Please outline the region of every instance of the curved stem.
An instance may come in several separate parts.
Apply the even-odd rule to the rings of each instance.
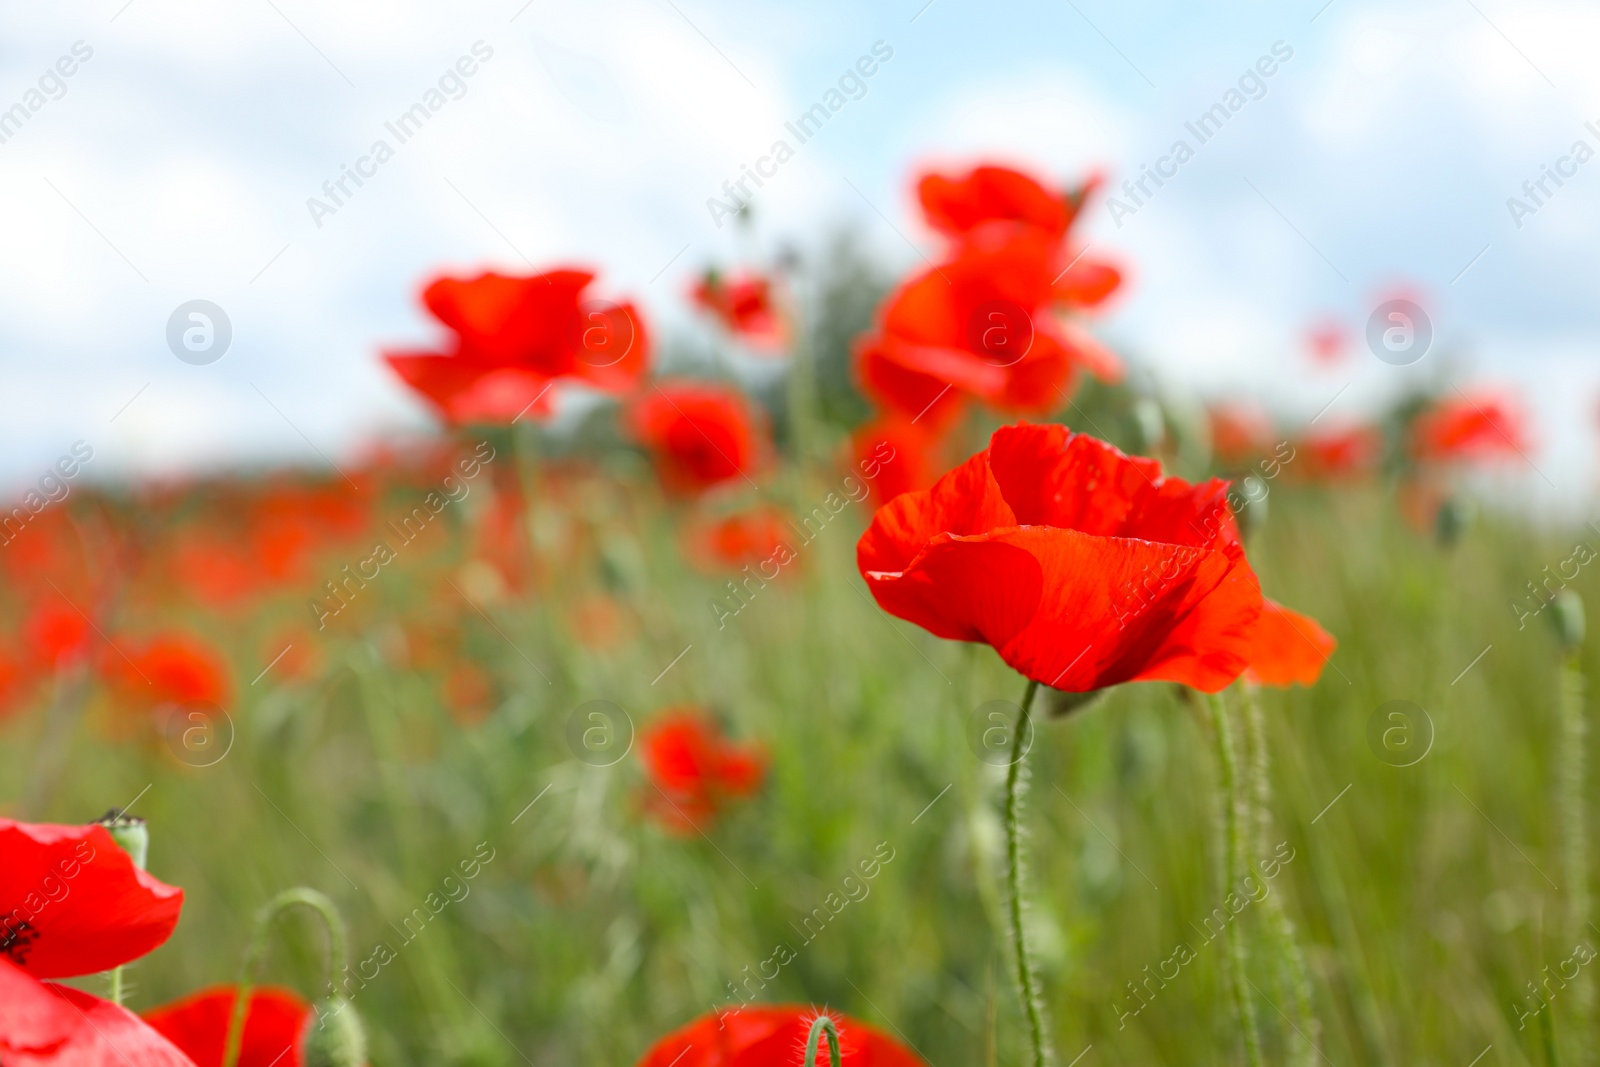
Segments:
[[[332,900],[317,890],[300,887],[283,891],[270,900],[258,913],[254,930],[247,951],[237,987],[225,1043],[221,1067],[236,1067],[242,1043],[243,1031],[253,986],[263,960],[273,921],[282,913],[295,906],[309,907],[322,918],[327,934],[329,950],[329,992],[336,988],[337,977],[347,970],[348,950],[344,924]]]
[[[1045,1067],[1048,1051],[1036,981],[1023,927],[1022,874],[1023,859],[1020,823],[1021,802],[1026,785],[1024,762],[1027,752],[1025,741],[1028,734],[1030,710],[1040,683],[1030,679],[1023,698],[1012,738],[1011,759],[1007,770],[1004,815],[1008,868],[1009,911],[1012,942],[1019,990],[1030,1031],[1033,1067]]]
[[[1225,820],[1226,845],[1225,850],[1226,892],[1232,894],[1244,879],[1247,866],[1244,833],[1246,805],[1229,715],[1220,694],[1209,694],[1208,699],[1222,780],[1222,789],[1226,815]],[[1234,1006],[1243,1030],[1247,1059],[1250,1067],[1262,1067],[1263,1059],[1253,1002],[1248,987],[1247,952],[1240,918],[1236,913],[1228,924],[1227,935],[1229,968]]]
[[[814,1067],[821,1037],[825,1031],[829,1040],[830,1067],[841,1067],[841,1056],[839,1048],[839,1036],[833,1020],[827,1014],[821,1014],[812,1022],[808,1035],[803,1063],[805,1067]]]

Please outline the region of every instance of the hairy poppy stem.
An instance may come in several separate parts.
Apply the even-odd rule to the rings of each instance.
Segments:
[[[1295,934],[1295,929],[1280,894],[1268,891],[1263,898],[1270,934],[1274,940],[1282,973],[1290,995],[1296,1019],[1295,1024],[1305,1046],[1296,1060],[1304,1065],[1314,1062],[1318,1033],[1318,1023],[1313,1006],[1311,982],[1306,962]],[[1247,729],[1247,748],[1255,822],[1255,845],[1258,855],[1265,856],[1272,850],[1271,831],[1269,757],[1264,718],[1257,687],[1248,681],[1242,683]]]
[[[830,1058],[830,1067],[841,1067],[841,1056],[839,1048],[839,1037],[834,1021],[827,1014],[821,1014],[812,1022],[808,1035],[803,1063],[805,1067],[814,1067],[820,1041],[824,1031],[828,1038]]]
[[[1019,991],[1029,1026],[1033,1055],[1033,1067],[1044,1067],[1049,1056],[1036,980],[1023,926],[1022,872],[1023,858],[1020,822],[1022,798],[1026,788],[1025,760],[1027,752],[1025,745],[1031,708],[1040,683],[1030,679],[1022,701],[1012,738],[1011,759],[1007,770],[1004,815],[1008,867],[1009,915]]]
[[[221,1067],[236,1067],[241,1048],[245,1021],[253,986],[264,956],[273,921],[282,913],[296,906],[309,907],[321,917],[326,930],[329,949],[329,988],[336,992],[337,978],[347,970],[348,953],[346,932],[341,916],[331,899],[314,889],[299,887],[280,892],[258,912],[254,929],[241,971],[227,1033]]]
[[[1226,893],[1232,895],[1243,881],[1247,867],[1244,828],[1247,813],[1246,792],[1243,787],[1229,714],[1220,694],[1209,694],[1207,700],[1211,715],[1220,769],[1225,810],[1225,849]],[[1263,1059],[1256,1017],[1248,986],[1246,943],[1239,915],[1234,914],[1228,924],[1227,939],[1230,983],[1236,1012],[1243,1030],[1247,1059],[1250,1067],[1263,1067]]]
[[[1576,648],[1565,653],[1560,671],[1560,696],[1559,700],[1561,740],[1559,768],[1560,808],[1564,878],[1568,888],[1565,921],[1568,950],[1584,936],[1589,919],[1588,865],[1584,809],[1586,719],[1583,712],[1584,680]],[[1593,985],[1586,974],[1579,977],[1573,1004],[1573,1027],[1587,1033],[1593,1008]]]

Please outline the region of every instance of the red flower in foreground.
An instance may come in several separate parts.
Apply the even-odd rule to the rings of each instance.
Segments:
[[[663,1037],[643,1055],[636,1067],[794,1067],[802,1058],[809,1029],[820,1013],[815,1008],[800,1006],[761,1006],[712,1012]],[[921,1058],[885,1034],[842,1013],[828,1012],[838,1029],[842,1067],[928,1067]],[[817,1064],[799,1067],[825,1067],[829,1062],[827,1037],[819,1043]]]
[[[639,733],[640,755],[653,788],[646,796],[646,809],[672,831],[693,832],[702,820],[716,815],[730,800],[754,794],[765,776],[766,758],[759,747],[737,745],[726,739],[713,719],[695,707],[683,706],[666,709]]]
[[[1269,599],[1263,598],[1262,612],[1251,634],[1248,666],[1244,674],[1249,681],[1262,685],[1285,687],[1295,684],[1309,686],[1315,683],[1337,643],[1314,619],[1281,606]]]
[[[217,986],[143,1014],[145,1022],[183,1051],[199,1067],[221,1067],[227,1034],[238,992],[231,986]],[[237,1067],[300,1067],[299,1037],[311,1012],[310,1006],[291,990],[266,987],[252,990],[243,1031]]]
[[[1157,461],[1128,457],[1109,445],[1061,426],[1020,424],[995,431],[988,448],[945,475],[929,491],[905,493],[880,509],[857,547],[858,566],[880,607],[943,638],[989,643],[1006,663],[1033,681],[1078,693],[1138,679],[1177,681],[1211,693],[1228,685],[1248,664],[1252,631],[1262,610],[1259,584],[1244,555],[1221,479],[1196,485],[1161,475]]]
[[[507,276],[489,272],[472,279],[439,278],[424,289],[423,300],[430,312],[455,333],[454,351],[446,353],[387,352],[384,359],[412,387],[423,394],[451,421],[509,422],[525,411],[541,414],[549,409],[549,389],[558,380],[578,381],[602,391],[621,394],[632,389],[647,366],[649,346],[642,320],[631,304],[615,304],[582,297],[595,275],[582,270],[558,270],[530,276]]]
[[[880,314],[879,330],[858,344],[858,371],[867,392],[886,407],[941,426],[958,410],[962,396],[971,396],[1004,411],[1044,413],[1063,403],[1081,366],[1110,381],[1121,375],[1120,361],[1079,326],[1055,317],[1050,307],[1063,297],[1054,280],[1060,272],[1051,238],[1039,231],[1021,226],[988,227],[974,234],[951,260],[914,276],[889,296]]]
[[[1445,461],[1469,461],[1519,457],[1530,448],[1525,417],[1510,398],[1486,393],[1445,398],[1418,417],[1412,428],[1412,453],[1420,460]]]
[[[711,314],[731,333],[760,347],[777,348],[784,342],[783,324],[771,299],[771,283],[763,276],[748,274],[725,277],[714,271],[708,271],[691,291],[694,303]]]
[[[961,237],[980,226],[993,221],[1013,221],[1035,227],[1057,239],[1065,237],[1087,192],[1098,182],[1093,180],[1076,194],[1065,194],[1047,189],[1035,179],[1017,170],[996,165],[978,165],[963,176],[951,177],[936,173],[925,174],[918,182],[917,194],[928,224],[936,230],[949,236]]]
[[[120,1006],[44,980],[102,972],[140,957],[164,942],[176,926],[183,890],[163,884],[136,867],[103,826],[29,824],[0,819],[0,1063],[13,1067],[136,1065],[140,1067],[184,1067],[191,1062],[165,1039]]]
[[[677,492],[695,493],[749,474],[762,460],[764,426],[744,396],[731,387],[711,382],[678,381],[657,385],[633,404],[628,418],[635,437],[653,453],[662,481]]]

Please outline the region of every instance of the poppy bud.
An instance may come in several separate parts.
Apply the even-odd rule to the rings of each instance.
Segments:
[[[142,870],[146,865],[149,837],[145,819],[125,815],[121,809],[111,808],[96,823],[105,827],[117,845],[131,857],[135,866]]]
[[[1583,643],[1585,632],[1585,620],[1582,600],[1572,589],[1561,589],[1555,596],[1550,605],[1550,617],[1564,649],[1568,651],[1574,651]]]
[[[301,1056],[304,1067],[365,1067],[367,1056],[366,1040],[363,1027],[355,1010],[348,1000],[338,995],[333,995],[317,1003],[308,1017],[301,1038]]]
[[[1166,439],[1165,417],[1160,404],[1152,398],[1142,397],[1134,403],[1132,412],[1140,443],[1139,451],[1143,454],[1150,455],[1162,447]]]
[[[1470,501],[1459,497],[1452,496],[1446,498],[1439,507],[1435,515],[1434,530],[1436,541],[1441,547],[1448,548],[1453,547],[1460,539],[1470,524],[1473,516],[1473,509]]]

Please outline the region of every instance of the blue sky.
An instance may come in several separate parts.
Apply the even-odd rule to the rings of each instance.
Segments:
[[[1413,375],[1516,385],[1537,413],[1541,449],[1518,476],[1541,503],[1568,507],[1593,495],[1600,331],[1594,293],[1600,217],[1600,159],[1585,164],[1517,227],[1505,202],[1583,139],[1600,148],[1585,122],[1600,119],[1600,14],[1575,3],[1429,0],[1399,9],[1366,0],[1196,8],[1174,4],[776,3],[709,0],[424,4],[244,0],[236,4],[112,0],[0,12],[0,110],[20,100],[80,40],[94,53],[0,150],[7,237],[0,245],[0,480],[22,485],[80,438],[93,445],[97,475],[345,455],[375,435],[426,421],[376,361],[380,346],[425,343],[434,334],[415,306],[415,289],[433,270],[594,263],[606,292],[640,299],[664,332],[684,327],[681,293],[695,268],[738,253],[730,228],[715,228],[705,203],[880,40],[895,54],[759,194],[765,236],[804,240],[849,225],[889,263],[909,266],[934,245],[910,209],[909,178],[919,164],[993,158],[1026,164],[1063,181],[1099,166],[1115,186],[1157,159],[1277,41],[1294,54],[1148,203],[1116,225],[1104,200],[1090,211],[1084,237],[1133,268],[1128,293],[1096,328],[1179,398],[1248,392],[1298,418],[1351,419]],[[1392,368],[1359,349],[1333,369],[1310,365],[1302,339],[1311,321],[1332,317],[1358,336],[1372,307],[1396,290],[1417,294],[1434,318],[1435,349],[1416,367]],[[452,99],[319,228],[305,206],[481,40],[491,52]],[[234,325],[232,348],[207,367],[178,362],[163,339],[171,310],[195,297],[223,306]]]

